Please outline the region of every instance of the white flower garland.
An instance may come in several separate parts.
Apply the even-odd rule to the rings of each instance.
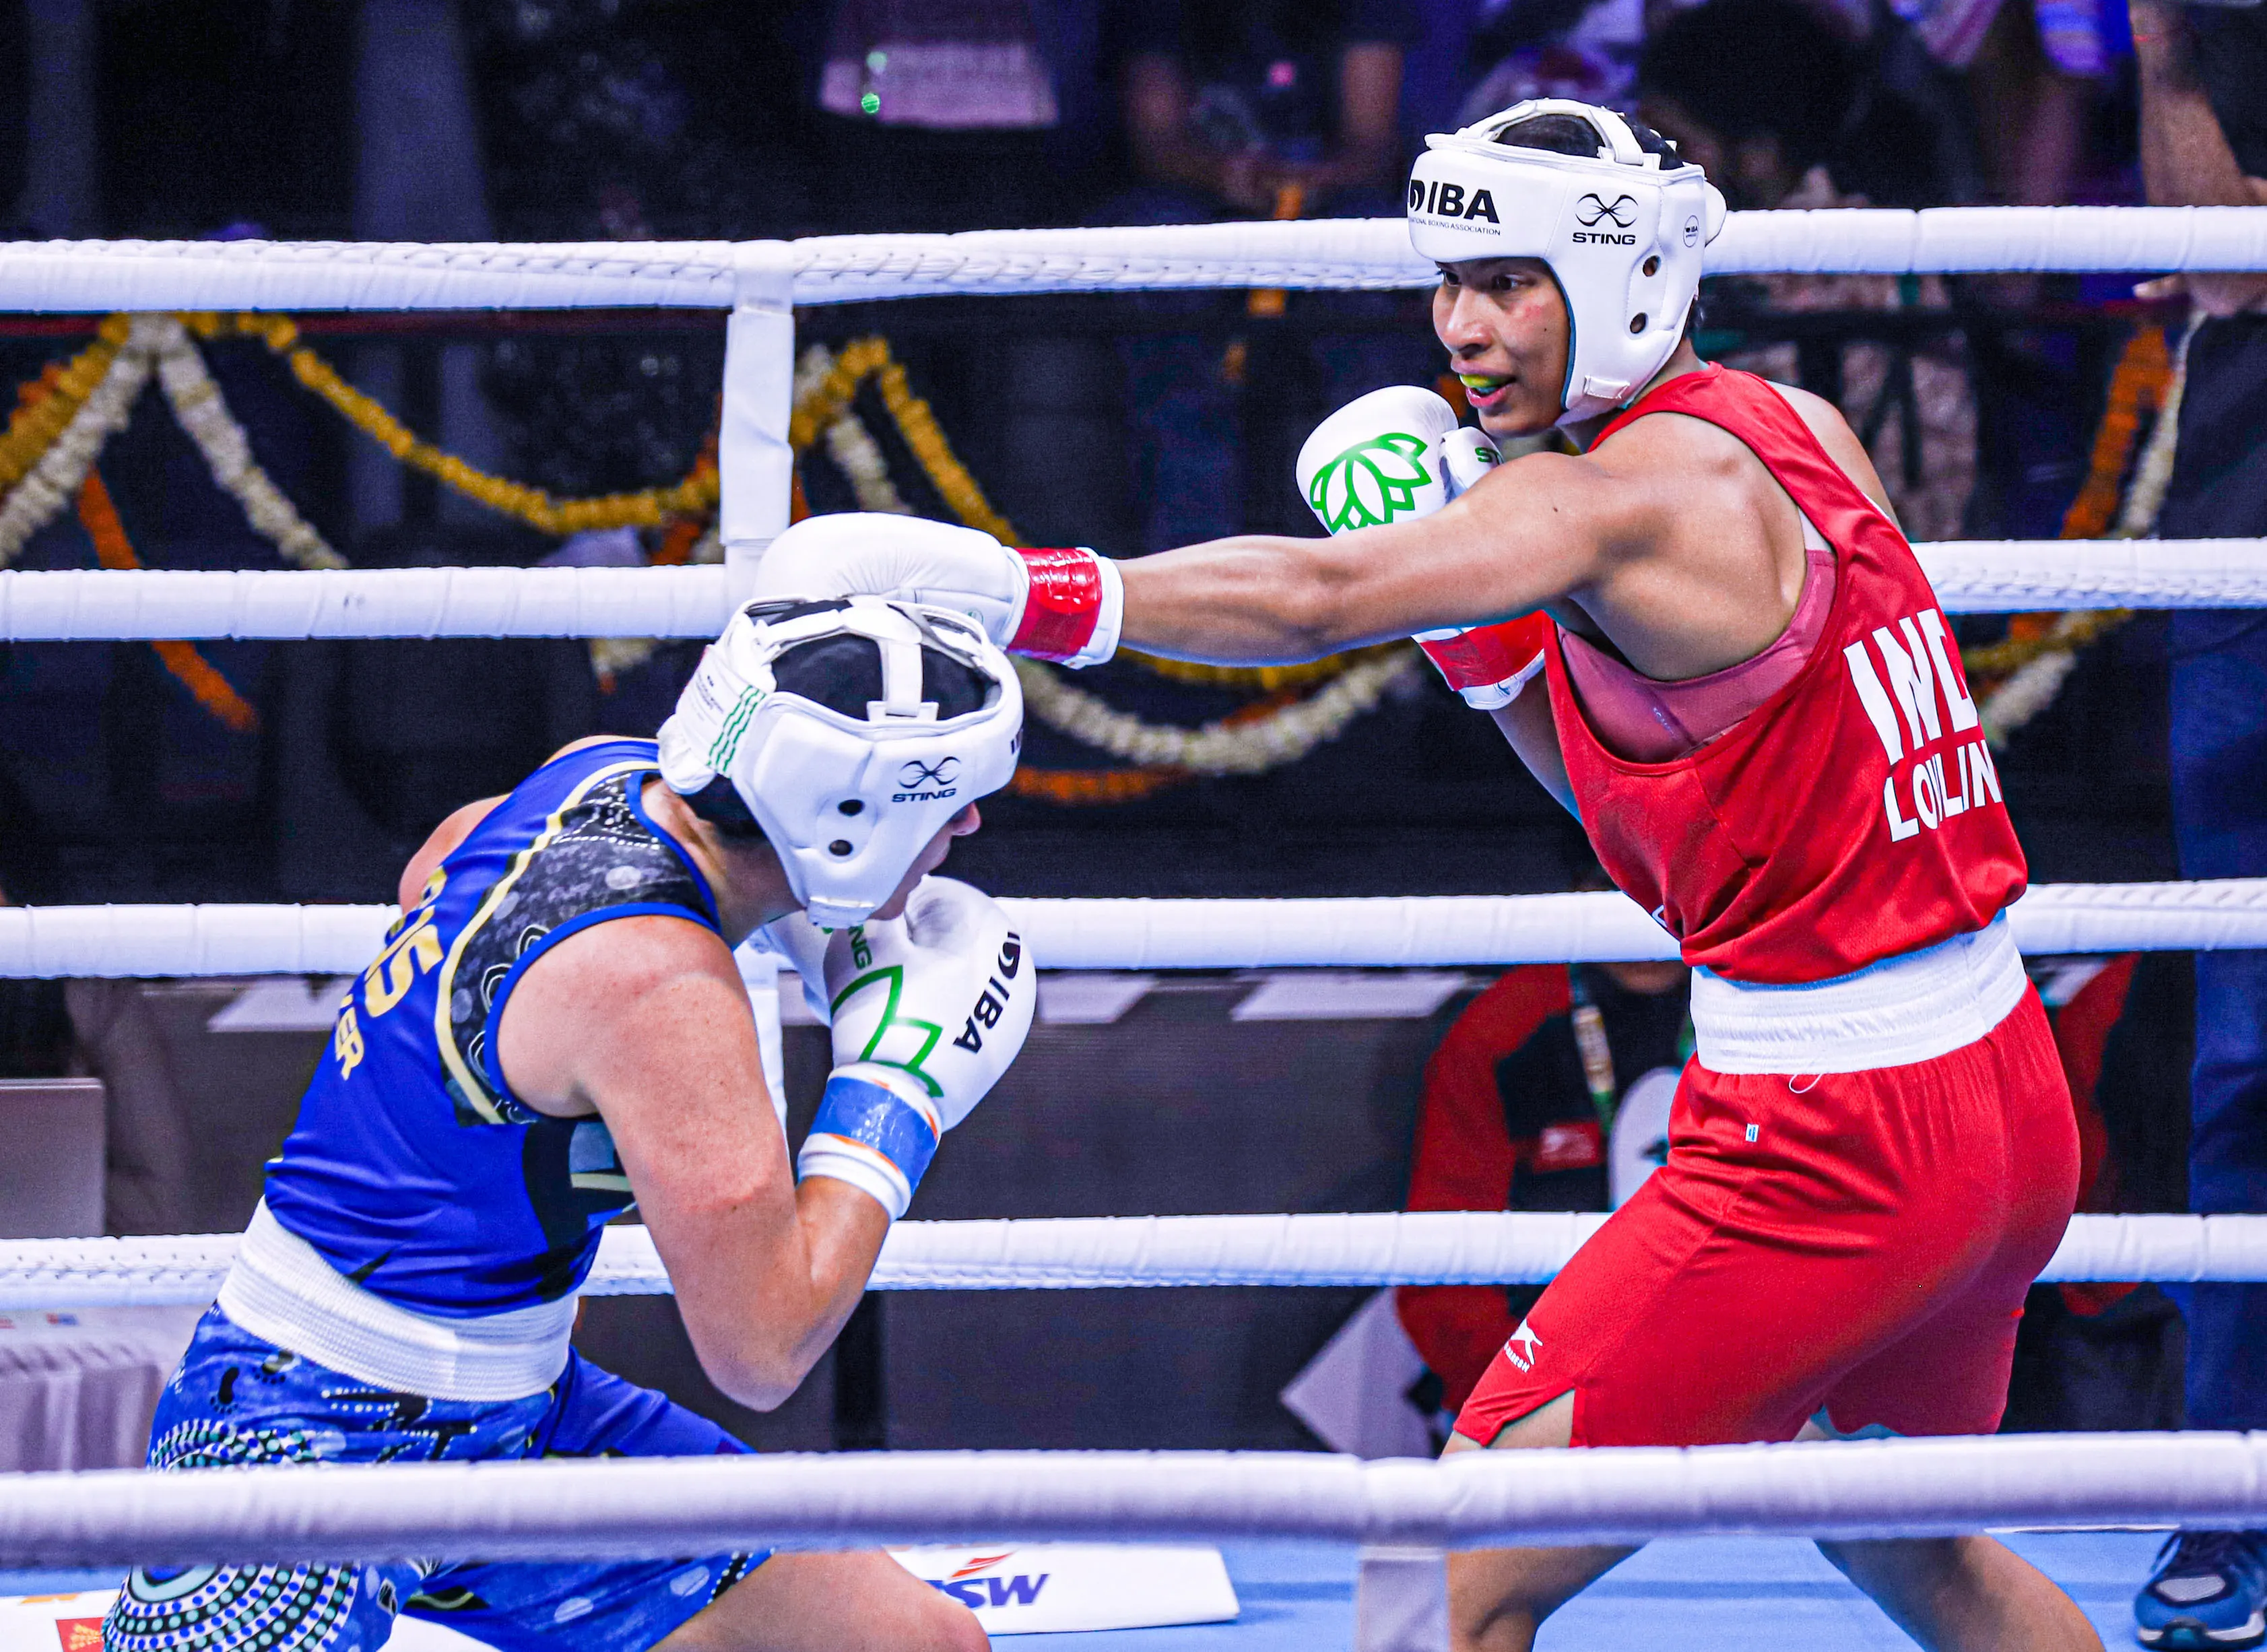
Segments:
[[[158,379],[177,419],[200,451],[216,483],[237,500],[254,530],[269,541],[285,559],[308,569],[345,568],[348,562],[299,512],[252,456],[247,433],[228,407],[199,349],[176,318],[150,318]]]
[[[2109,536],[2117,539],[2142,538],[2150,534],[2168,489],[2176,457],[2179,415],[2185,388],[2189,348],[2197,324],[2192,319],[2175,349],[2170,382]],[[2010,674],[1979,708],[1979,720],[1989,745],[2003,750],[2011,736],[2051,707],[2076,664],[2076,649],[2064,648],[2043,653]],[[2092,624],[2093,612],[2072,611],[2058,615],[2050,637],[2065,636]]]
[[[845,474],[862,510],[910,516],[916,513],[894,487],[884,451],[851,407],[846,406],[826,426],[822,434],[830,458]],[[794,381],[794,400],[800,405],[814,396],[835,366],[836,356],[822,344],[813,343],[798,362]]]
[[[1028,712],[1045,725],[1126,762],[1180,767],[1205,775],[1252,775],[1300,760],[1319,745],[1335,738],[1412,671],[1414,651],[1403,650],[1356,664],[1309,699],[1245,723],[1214,723],[1194,730],[1148,723],[1115,709],[1037,661],[1016,660]],[[848,480],[861,510],[899,515],[915,515],[890,477],[885,452],[853,410],[846,407],[822,431],[828,455]],[[813,344],[798,361],[794,390],[799,402],[813,394],[833,369],[835,357],[823,345]]]
[[[1016,659],[1028,712],[1046,726],[1129,763],[1178,767],[1208,775],[1253,775],[1300,760],[1321,744],[1337,738],[1354,720],[1373,709],[1386,693],[1413,674],[1415,650],[1403,650],[1354,664],[1312,697],[1251,721],[1230,724],[1216,722],[1194,730],[1150,723],[1115,709],[1032,661]]]
[[[823,436],[830,456],[848,479],[862,509],[870,511],[910,516],[915,512],[897,490],[888,473],[886,457],[877,441],[853,411],[847,408],[827,426]]]
[[[137,316],[132,319],[127,341],[119,349],[105,375],[67,425],[0,505],[0,567],[13,562],[31,538],[50,524],[75,496],[107,441],[128,423],[133,407],[151,374],[155,339],[162,317]]]
[[[186,328],[172,315],[147,314],[132,318],[128,335],[102,379],[63,430],[0,506],[0,566],[13,561],[31,538],[54,520],[77,492],[110,437],[124,429],[154,370],[177,418],[200,451],[216,484],[238,500],[252,526],[288,560],[308,569],[344,568],[347,562],[304,518],[251,455],[248,436],[231,411]]]

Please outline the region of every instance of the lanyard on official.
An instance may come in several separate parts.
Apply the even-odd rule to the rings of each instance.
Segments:
[[[1615,1067],[1603,1016],[1596,1001],[1581,965],[1568,965],[1571,1003],[1571,1021],[1588,1090],[1600,1123],[1602,1136],[1610,1140],[1618,1105]],[[1689,1011],[1679,1036],[1677,1052],[1680,1063],[1690,1057],[1697,1045]]]
[[[1572,1025],[1588,1090],[1603,1135],[1610,1136],[1617,1105],[1617,1090],[1614,1063],[1602,1012],[1595,1000],[1581,966],[1569,964]]]

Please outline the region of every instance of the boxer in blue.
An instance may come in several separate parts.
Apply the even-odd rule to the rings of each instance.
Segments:
[[[576,1297],[606,1221],[636,1204],[669,1270],[695,1351],[720,1390],[759,1410],[784,1400],[840,1329],[943,1132],[965,1116],[1020,1048],[1035,999],[1032,966],[1001,908],[967,885],[928,876],[1016,765],[1022,699],[1007,658],[957,614],[864,597],[822,604],[751,606],[708,651],[657,742],[599,738],[566,748],[506,796],[466,805],[441,826],[402,874],[403,915],[348,994],[230,1274],[160,1401],[147,1460],[159,1469],[285,1462],[377,1463],[731,1453],[746,1449],[708,1421],[591,1365],[569,1347]],[[987,1644],[972,1615],[881,1554],[722,1553],[671,1561],[206,1567],[133,1572],[103,1631],[113,1651],[377,1652],[400,1612],[443,1621],[491,1646],[616,1652],[648,1647],[972,1652]],[[758,934],[792,960],[833,1025],[837,1064],[795,1171],[759,1068],[756,1031],[731,946]]]

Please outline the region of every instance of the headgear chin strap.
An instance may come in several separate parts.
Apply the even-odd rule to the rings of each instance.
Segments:
[[[1569,99],[1528,100],[1455,133],[1431,135],[1410,177],[1408,215],[1411,241],[1418,254],[1440,262],[1503,257],[1540,258],[1549,267],[1564,298],[1570,325],[1561,425],[1616,411],[1634,398],[1674,354],[1698,290],[1706,247],[1726,220],[1726,202],[1697,165],[1644,151],[1626,122],[1610,109]],[[1506,128],[1543,115],[1566,115],[1588,123],[1601,139],[1596,157],[1574,157],[1495,141]]]
[[[1019,683],[1009,660],[971,620],[951,611],[866,595],[819,603],[753,603],[738,612],[707,652],[657,738],[664,780],[689,798],[724,777],[776,852],[793,893],[822,929],[862,923],[895,892],[928,842],[965,805],[1007,785],[1016,765],[1023,708]]]

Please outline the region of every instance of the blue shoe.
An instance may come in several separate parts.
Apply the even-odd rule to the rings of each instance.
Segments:
[[[2138,1638],[2143,1645],[2172,1652],[2204,1652],[2209,1648],[2253,1648],[2267,1640],[2267,1533],[2224,1531],[2177,1532],[2161,1550],[2154,1575],[2137,1596],[2134,1607]]]

